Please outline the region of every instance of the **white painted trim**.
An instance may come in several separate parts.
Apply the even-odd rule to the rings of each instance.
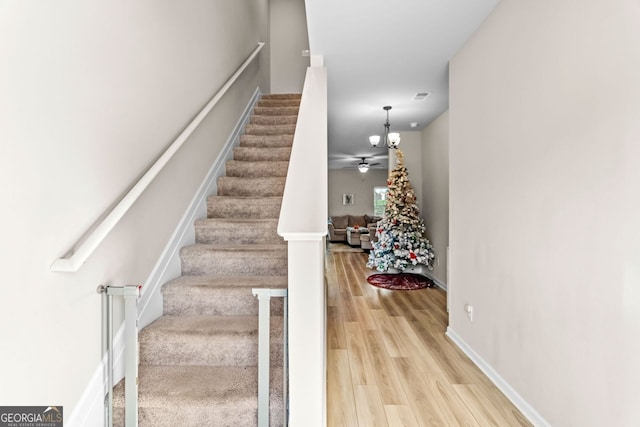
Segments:
[[[161,285],[181,274],[180,268],[179,249],[195,241],[194,224],[196,218],[206,217],[207,201],[208,195],[216,193],[217,187],[216,178],[224,173],[225,162],[232,157],[233,148],[238,144],[245,126],[249,121],[254,107],[260,98],[262,92],[258,86],[246,107],[221,152],[201,184],[153,269],[141,290],[142,296],[138,305],[138,328],[141,329],[160,315],[151,303],[159,300],[162,311]],[[104,427],[104,399],[108,388],[106,376],[107,363],[106,354],[96,369],[76,406],[65,424],[71,427]],[[118,383],[124,376],[124,324],[122,324],[114,337],[114,383]]]
[[[327,184],[327,70],[322,67],[309,67],[306,74],[279,219],[277,232],[288,240],[288,276],[289,424],[293,426],[326,427],[326,313],[324,281],[324,260],[326,248],[324,238],[327,232],[326,214],[328,209]]]
[[[138,317],[140,330],[162,314],[162,302],[160,290],[163,284],[181,274],[181,267],[179,253],[180,248],[195,243],[194,223],[196,219],[207,217],[207,197],[217,192],[217,178],[224,174],[226,161],[233,158],[233,148],[238,145],[245,126],[249,123],[252,112],[262,93],[258,86],[220,153],[201,184],[171,237],[150,275],[142,288],[142,295],[139,305]],[[155,301],[155,306],[151,303]]]
[[[445,291],[447,291],[447,284],[434,277],[425,265],[420,264],[415,266],[410,266],[404,270],[408,272],[417,274],[422,275],[430,279],[439,287]]]
[[[104,398],[100,399],[103,391],[101,386],[104,378],[104,366],[102,362],[95,371],[71,415],[64,423],[69,427],[100,427],[104,426],[104,415],[105,411],[104,402]]]
[[[314,54],[310,55],[310,66],[313,67],[324,67],[324,55],[323,55]]]
[[[105,396],[107,392],[108,385],[107,374],[107,355],[105,354],[102,360],[96,369],[82,395],[75,407],[68,420],[65,421],[65,426],[72,427],[104,427],[105,415]],[[124,322],[118,330],[113,339],[114,369],[114,384],[117,384],[124,376],[125,371],[124,364]]]
[[[447,329],[446,334],[474,363],[496,386],[522,413],[535,427],[551,427],[551,424],[546,421],[524,398],[518,394],[516,390],[494,370],[491,366],[457,335],[450,326]]]
[[[322,240],[327,234],[327,232],[323,232],[317,233],[309,232],[311,233],[282,233],[280,234],[283,239],[287,241],[309,241]]]
[[[309,67],[306,74],[290,158],[277,229],[279,236],[305,235],[314,239],[327,233],[327,219],[328,203],[326,195],[328,170],[327,163],[327,69],[320,67]],[[311,163],[308,159],[315,159]]]
[[[94,251],[113,229],[132,206],[148,186],[199,125],[258,54],[265,43],[259,42],[258,46],[229,79],[174,141],[157,160],[89,235],[76,244],[77,247],[70,256],[57,259],[52,263],[51,272],[76,272],[85,262]]]

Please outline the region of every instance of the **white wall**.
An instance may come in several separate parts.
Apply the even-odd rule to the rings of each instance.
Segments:
[[[447,284],[447,247],[449,243],[449,114],[447,110],[422,131],[422,192],[419,197],[422,201],[421,213],[424,219],[430,241],[434,247],[437,261],[431,274],[442,283]]]
[[[271,32],[271,89],[273,93],[301,93],[304,81],[306,69],[309,65],[309,57],[302,57],[302,51],[309,49],[306,15],[304,0],[270,0]]]
[[[148,1],[104,1],[90,2],[63,0],[52,2],[2,2],[0,20],[0,181],[3,207],[0,211],[2,282],[0,286],[0,401],[4,405],[62,405],[67,419],[101,359],[101,304],[97,284],[135,284],[144,283],[173,230],[259,82],[268,82],[268,70],[261,72],[257,60],[225,98],[77,274],[50,273],[49,268],[54,259],[65,254],[90,227],[126,191],[260,42],[268,38],[268,24],[259,20],[268,17],[268,1],[201,0],[185,3]]]
[[[329,170],[328,177],[328,202],[329,216],[334,215],[343,215],[347,214],[362,215],[364,214],[373,215],[373,188],[377,186],[386,186],[387,182],[388,174],[386,170],[378,169],[371,169],[365,174],[360,173],[354,165],[354,169],[336,170]],[[356,202],[352,205],[342,205],[342,197],[344,193],[349,194],[354,194]]]
[[[553,426],[637,426],[640,419],[640,261],[640,48],[640,10],[637,1],[571,0],[542,0],[534,2],[504,0],[450,64],[450,254],[450,327]],[[462,308],[465,303],[474,305],[474,322],[468,321]]]

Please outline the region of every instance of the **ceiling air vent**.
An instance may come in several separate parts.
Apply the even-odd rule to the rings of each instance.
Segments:
[[[413,99],[417,101],[421,101],[426,99],[430,94],[429,92],[420,92],[416,94]]]

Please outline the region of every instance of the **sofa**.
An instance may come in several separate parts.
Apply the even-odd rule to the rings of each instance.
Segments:
[[[360,239],[361,248],[366,251],[373,249],[373,242],[378,242],[377,231],[377,222],[382,218],[375,218],[375,221],[367,223],[368,234],[361,234]]]
[[[328,226],[329,240],[332,242],[347,242],[347,228],[356,226],[366,228],[372,225],[375,230],[375,223],[381,218],[372,216],[366,215],[353,215],[331,216],[329,219]]]

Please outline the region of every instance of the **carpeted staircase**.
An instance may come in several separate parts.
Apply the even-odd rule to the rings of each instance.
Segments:
[[[234,151],[234,158],[226,164],[226,176],[218,178],[218,193],[208,198],[208,217],[195,222],[196,244],[181,249],[182,275],[163,286],[164,314],[140,332],[139,415],[140,426],[257,426],[257,354],[258,302],[251,292],[252,287],[287,288],[287,245],[277,234],[276,229],[301,95],[294,94],[264,95],[255,108],[251,120]],[[272,299],[271,398],[271,426],[282,425],[283,416],[282,369],[282,299]],[[114,425],[124,426],[124,389],[122,381],[114,392]]]

